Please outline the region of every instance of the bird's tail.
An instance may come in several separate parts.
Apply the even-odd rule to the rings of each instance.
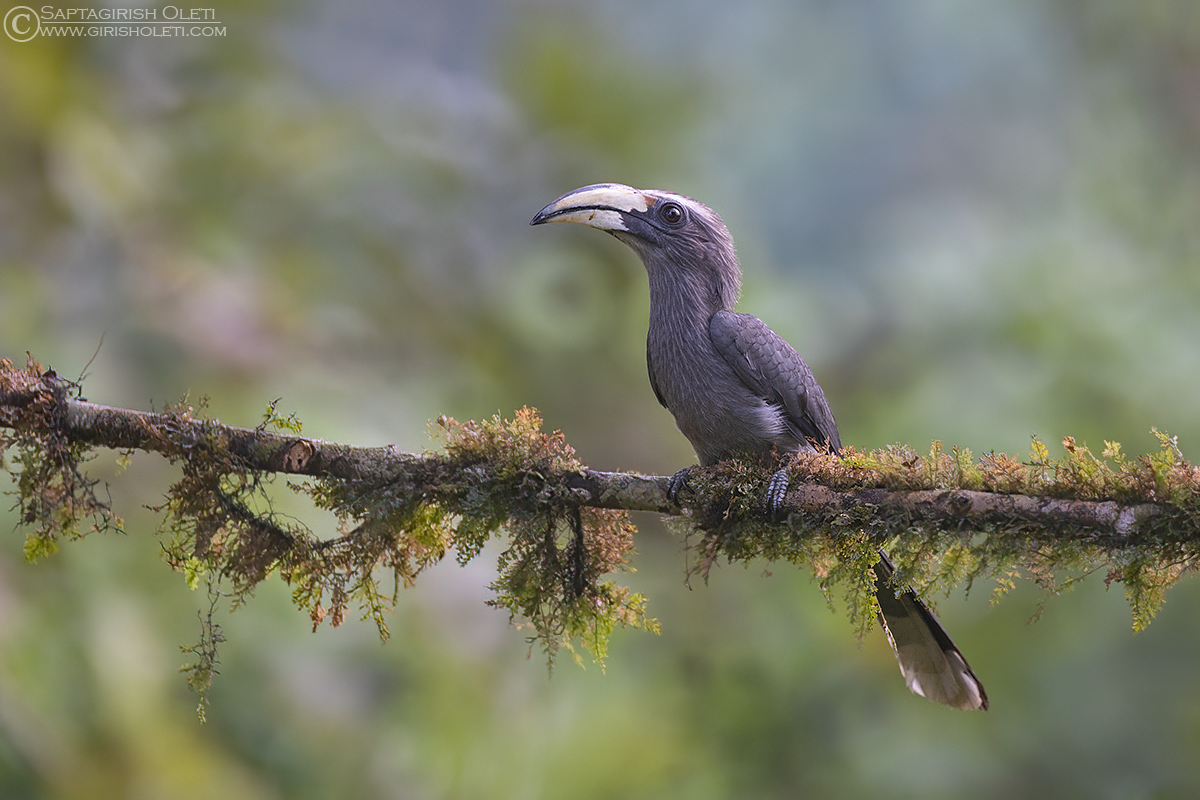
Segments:
[[[964,710],[988,709],[988,700],[985,690],[960,651],[934,616],[910,587],[898,594],[892,582],[894,568],[887,555],[881,549],[880,560],[875,566],[877,599],[880,609],[879,619],[894,649],[901,671],[910,690],[924,698]]]

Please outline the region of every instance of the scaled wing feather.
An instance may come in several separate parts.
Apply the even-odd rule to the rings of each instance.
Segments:
[[[789,423],[799,434],[819,447],[827,442],[834,451],[840,449],[840,439],[835,421],[820,387],[808,366],[789,344],[759,319],[753,316],[729,311],[718,311],[709,322],[709,334],[715,348],[745,385],[768,402],[781,406]]]

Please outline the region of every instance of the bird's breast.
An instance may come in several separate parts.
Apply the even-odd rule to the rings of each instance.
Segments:
[[[780,407],[769,403],[749,390],[711,343],[706,326],[699,330],[673,329],[660,326],[657,332],[652,325],[647,344],[648,365],[656,388],[680,430],[692,444],[701,463],[707,466],[744,451],[764,452],[773,449],[794,451],[798,444],[788,432]]]

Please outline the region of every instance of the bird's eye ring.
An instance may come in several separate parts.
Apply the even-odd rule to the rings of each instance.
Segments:
[[[678,203],[670,202],[662,206],[659,213],[661,219],[669,225],[677,225],[684,221],[685,215],[683,208]]]

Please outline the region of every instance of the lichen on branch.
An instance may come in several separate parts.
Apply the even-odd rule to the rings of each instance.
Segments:
[[[717,559],[787,561],[811,569],[825,591],[840,590],[860,632],[873,621],[872,570],[880,545],[890,548],[899,578],[926,597],[985,576],[995,578],[998,596],[1024,577],[1055,593],[1095,570],[1125,585],[1137,629],[1148,623],[1174,580],[1200,562],[1200,469],[1186,462],[1174,437],[1159,433],[1159,450],[1131,458],[1113,441],[1098,454],[1067,436],[1059,458],[1035,437],[1027,461],[994,452],[977,459],[967,450],[935,443],[924,453],[903,444],[879,449],[801,454],[788,461],[792,484],[777,517],[760,500],[771,466],[750,458],[695,470],[681,510],[667,498],[668,477],[587,470],[560,432],[545,433],[536,410],[520,409],[513,417],[463,423],[442,416],[432,426],[439,449],[411,454],[392,447],[356,447],[304,437],[299,422],[270,403],[256,428],[238,428],[206,417],[203,398],[148,412],[95,405],[82,399],[78,382],[66,381],[29,358],[22,369],[0,358],[0,464],[11,474],[30,561],[53,553],[61,539],[122,525],[82,467],[98,448],[162,453],[181,472],[159,507],[165,558],[192,586],[207,585],[211,600],[226,598],[236,609],[271,574],[279,574],[314,624],[339,625],[355,607],[386,637],[388,612],[423,570],[452,554],[462,563],[479,556],[489,541],[500,542],[492,604],[507,611],[550,655],[579,643],[603,663],[609,637],[618,625],[656,629],[642,598],[607,577],[629,568],[634,532],[628,511],[652,511],[676,516],[703,574]],[[275,512],[274,503],[289,487],[336,515],[339,530],[318,535],[302,522]],[[216,672],[220,632],[210,610],[186,673],[201,691]]]
[[[1160,450],[1133,458],[1123,455],[1120,444],[1108,441],[1099,457],[1072,437],[1063,438],[1064,457],[1052,458],[1048,446],[1034,437],[1028,462],[992,452],[976,460],[969,450],[933,443],[925,454],[903,444],[864,452],[848,446],[838,454],[819,452],[800,454],[789,463],[793,487],[784,503],[785,519],[766,519],[759,499],[764,475],[759,463],[735,460],[696,472],[692,513],[674,526],[692,537],[702,575],[720,557],[734,561],[785,560],[813,570],[824,590],[840,585],[860,634],[873,624],[871,567],[878,547],[887,547],[896,563],[898,580],[928,597],[989,575],[997,579],[996,598],[1010,590],[1020,576],[1053,593],[1070,587],[1083,575],[1104,569],[1106,582],[1124,584],[1137,631],[1145,627],[1165,600],[1165,592],[1183,573],[1200,565],[1200,469],[1184,460],[1176,438],[1155,430]]]
[[[433,431],[444,447],[421,458],[420,467],[381,481],[372,476],[350,479],[324,478],[300,487],[346,524],[357,523],[339,539],[321,543],[318,550],[334,559],[368,547],[333,577],[332,593],[325,592],[330,573],[312,572],[288,576],[299,584],[298,595],[319,622],[322,598],[330,595],[336,613],[344,613],[345,603],[337,576],[357,568],[361,575],[371,557],[392,570],[396,587],[413,583],[418,573],[453,549],[460,564],[472,560],[499,531],[506,536],[490,603],[507,610],[517,623],[527,625],[549,655],[577,640],[603,664],[610,632],[622,625],[656,629],[655,621],[645,616],[645,598],[602,577],[628,568],[634,530],[624,510],[581,507],[567,484],[569,476],[585,471],[561,433],[545,434],[537,411],[523,407],[510,421],[497,416],[487,421],[461,423],[447,417],[438,418]]]
[[[78,385],[66,381],[28,357],[26,367],[20,369],[7,359],[0,359],[0,461],[0,468],[14,475],[16,506],[21,524],[27,531],[24,546],[24,556],[30,562],[55,554],[62,538],[74,539],[98,530],[122,530],[122,519],[112,511],[110,503],[97,495],[98,481],[86,476],[81,465],[93,457],[92,448],[64,429],[63,413],[71,391],[78,392]]]

